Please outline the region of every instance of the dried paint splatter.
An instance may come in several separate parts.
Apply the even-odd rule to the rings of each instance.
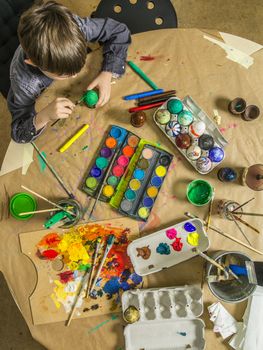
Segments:
[[[118,317],[118,316],[114,314],[110,317],[110,318],[102,322],[96,326],[92,328],[88,331],[88,333],[92,333],[96,331],[100,328],[104,326],[106,324],[119,318]]]

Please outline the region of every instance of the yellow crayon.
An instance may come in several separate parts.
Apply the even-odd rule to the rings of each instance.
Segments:
[[[70,140],[66,142],[59,150],[60,153],[61,151],[61,153],[65,151],[80,137],[89,127],[88,123],[87,125],[86,123],[76,134],[69,139]]]

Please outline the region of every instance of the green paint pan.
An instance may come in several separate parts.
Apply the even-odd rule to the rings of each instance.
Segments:
[[[209,182],[202,180],[196,179],[198,180],[195,180],[190,183],[189,184],[187,188],[187,198],[189,202],[196,206],[202,206],[208,204],[212,198],[213,193],[213,189]]]
[[[35,198],[32,196],[26,193],[17,193],[12,197],[10,201],[9,208],[11,214],[15,219],[22,220],[26,220],[32,217],[35,214],[30,214],[21,216],[20,217],[18,213],[35,211],[37,207],[37,203]]]

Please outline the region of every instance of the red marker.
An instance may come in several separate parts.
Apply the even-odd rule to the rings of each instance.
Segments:
[[[157,102],[155,103],[149,104],[144,106],[134,107],[129,109],[130,114],[131,113],[143,110],[151,109],[157,107],[161,106],[164,103],[162,102]]]

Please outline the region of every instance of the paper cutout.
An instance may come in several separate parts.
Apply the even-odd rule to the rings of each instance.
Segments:
[[[248,69],[254,62],[254,58],[241,51],[219,40],[213,38],[206,35],[203,36],[203,37],[208,40],[216,44],[225,50],[225,51],[227,55],[226,57],[231,60],[243,66],[244,68]]]
[[[231,46],[247,55],[251,55],[256,52],[262,49],[263,47],[263,46],[257,43],[247,39],[237,36],[228,33],[220,32],[220,34],[222,38],[227,45]]]
[[[25,175],[30,165],[33,161],[33,147],[30,143],[28,144],[21,144],[15,143],[12,139],[10,142],[7,150],[1,167],[0,176],[2,176],[8,173],[18,169],[22,167],[22,174]]]

